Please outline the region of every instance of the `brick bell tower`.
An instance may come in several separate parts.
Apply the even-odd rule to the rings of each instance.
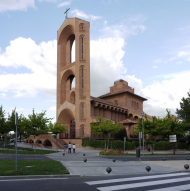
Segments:
[[[57,32],[57,106],[56,110],[57,114],[57,120],[66,125],[68,129],[68,138],[72,139],[77,138],[90,137],[90,23],[86,21],[82,20],[78,18],[66,18],[65,20]],[[75,40],[75,60],[76,61],[72,62],[71,55],[72,45]],[[72,88],[72,84],[75,79],[75,88]]]

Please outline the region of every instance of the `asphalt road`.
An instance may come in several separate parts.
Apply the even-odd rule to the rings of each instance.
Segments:
[[[96,190],[105,191],[120,190],[141,191],[150,190],[159,191],[190,190],[190,173],[173,173],[169,174],[161,174],[143,175],[129,176],[131,175],[119,176],[114,176],[110,175],[102,177],[98,176],[99,177],[76,177],[66,178],[62,177],[58,178],[48,178],[28,179],[18,179],[0,180],[0,191],[12,190],[17,191],[25,190],[30,191],[38,190],[43,191],[50,191],[54,190],[59,191],[98,191]]]
[[[17,160],[53,160],[43,155],[32,155],[22,154],[18,154],[17,156]],[[14,154],[0,154],[0,160],[15,160],[16,155]]]
[[[162,161],[164,157],[168,161],[183,160],[187,160],[187,157],[189,157],[190,159],[190,156],[178,156],[177,155],[175,156],[160,156],[162,157],[158,156],[141,156],[141,161]],[[126,156],[128,157],[124,156],[101,156],[101,157],[109,159],[113,159],[113,158],[117,160],[118,161],[139,161],[139,158],[138,158],[134,156]]]

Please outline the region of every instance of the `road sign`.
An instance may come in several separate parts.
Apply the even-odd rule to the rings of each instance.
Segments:
[[[177,140],[176,135],[169,135],[169,142],[177,142]]]

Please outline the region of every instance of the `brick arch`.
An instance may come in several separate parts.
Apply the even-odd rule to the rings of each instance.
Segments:
[[[60,64],[61,67],[63,67],[70,64],[71,62],[71,51],[73,43],[75,39],[75,35],[74,28],[72,25],[68,25],[66,26],[65,26],[63,30],[61,32],[58,38],[58,51],[62,53],[60,54],[58,54],[58,60],[62,60],[62,62]]]
[[[138,116],[134,116],[134,121],[137,122],[138,122]]]
[[[52,144],[50,140],[48,139],[46,139],[43,144],[45,146],[52,147]]]
[[[72,91],[70,94],[70,102],[74,104],[75,104],[75,91]]]
[[[36,142],[38,144],[42,144],[42,142],[39,138]]]
[[[75,116],[73,112],[71,112],[73,111],[67,108],[66,108],[62,110],[59,115],[57,121],[61,122],[63,124],[70,124],[70,122],[71,120],[75,120]]]
[[[80,23],[79,26],[79,30],[85,30],[85,24],[84,23]]]
[[[71,69],[69,69],[62,75],[61,82],[61,95],[63,96],[60,96],[60,100],[61,104],[63,104],[65,100],[71,101],[70,100],[70,93],[72,81],[73,80],[75,76],[75,72]]]
[[[29,143],[33,143],[35,142],[31,139],[27,142]]]
[[[133,114],[131,112],[128,116],[128,119],[133,120]]]

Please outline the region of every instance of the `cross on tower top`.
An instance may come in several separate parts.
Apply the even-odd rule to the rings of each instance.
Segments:
[[[66,13],[66,19],[67,17],[67,11],[71,8],[67,9],[66,7],[66,11],[65,10],[64,15]]]

